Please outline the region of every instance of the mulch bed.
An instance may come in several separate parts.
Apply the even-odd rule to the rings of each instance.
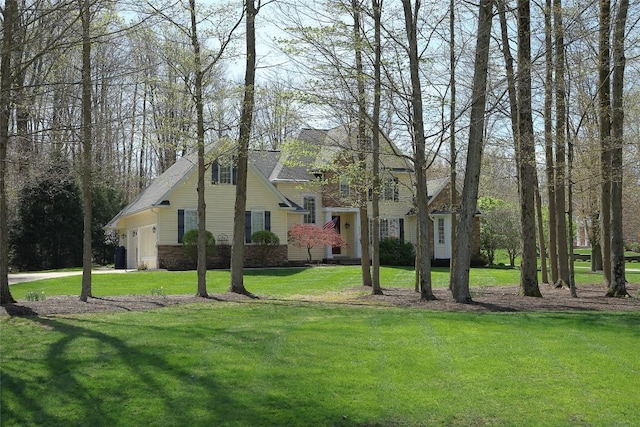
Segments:
[[[471,288],[473,303],[467,304],[455,304],[448,289],[438,288],[434,289],[435,301],[420,301],[419,294],[410,289],[390,288],[383,288],[384,296],[375,296],[368,294],[368,288],[361,287],[348,290],[337,298],[326,299],[322,296],[310,298],[302,296],[292,301],[315,303],[334,303],[356,305],[399,307],[455,312],[477,312],[592,311],[640,311],[639,284],[628,284],[627,289],[630,295],[626,298],[609,298],[604,296],[605,288],[601,285],[577,285],[578,298],[572,298],[568,289],[558,289],[541,283],[542,298],[524,297],[518,296],[517,286],[485,287]],[[269,298],[252,299],[246,296],[230,293],[212,294],[208,299],[193,296],[181,295],[156,296],[144,295],[91,298],[85,303],[80,301],[77,296],[66,296],[50,297],[43,301],[29,301],[23,300],[0,307],[0,315],[23,316],[40,316],[114,312],[142,311],[183,304],[214,304],[222,302],[246,302],[250,301],[269,302]]]

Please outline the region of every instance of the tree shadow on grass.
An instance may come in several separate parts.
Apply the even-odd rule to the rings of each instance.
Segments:
[[[78,325],[78,319],[66,322],[52,318],[34,316],[26,318],[45,328],[64,335],[49,347],[45,361],[48,371],[43,381],[48,389],[55,390],[55,401],[71,408],[70,414],[50,407],[45,403],[48,399],[38,399],[21,372],[10,372],[5,365],[2,370],[2,389],[12,395],[13,408],[3,407],[2,421],[10,424],[23,425],[122,425],[129,422],[133,425],[144,423],[155,424],[154,420],[144,417],[136,419],[135,415],[141,413],[163,417],[159,424],[176,425],[209,425],[216,420],[215,404],[236,408],[239,413],[250,414],[251,407],[239,407],[239,403],[230,401],[230,390],[226,390],[212,376],[206,375],[195,378],[192,372],[177,364],[169,362],[164,354],[154,353],[153,348],[146,349],[142,346],[133,346],[114,336]],[[94,377],[98,383],[105,380],[103,373],[91,371],[97,369],[95,360],[85,361],[91,366],[84,366],[81,359],[87,355],[77,351],[77,345],[92,345],[86,340],[96,340],[107,363],[112,363],[112,358],[116,358],[128,374],[124,382],[113,388],[113,381],[106,380],[107,389],[100,389],[91,383]],[[168,386],[177,383],[184,391],[196,386],[211,397],[209,410],[212,416],[209,422],[201,418],[203,414],[192,420],[184,410],[188,405]],[[158,413],[145,407],[147,398],[162,402],[163,407]],[[134,391],[130,394],[128,388],[147,390],[147,394]],[[135,418],[127,419],[126,413],[132,414]],[[130,397],[136,401],[127,401]]]
[[[16,368],[21,365],[8,363],[1,370],[3,401],[2,421],[3,425],[121,425],[218,425],[227,423],[237,425],[274,425],[278,415],[274,408],[287,408],[293,404],[297,407],[289,415],[297,413],[297,408],[314,408],[321,424],[327,419],[341,420],[342,416],[337,408],[324,408],[310,397],[296,396],[292,403],[286,395],[271,395],[267,389],[254,398],[240,398],[242,390],[251,390],[253,385],[242,382],[233,387],[216,379],[214,369],[200,368],[192,360],[182,365],[172,352],[171,334],[188,334],[204,345],[239,345],[250,349],[256,342],[256,331],[234,332],[234,339],[224,340],[229,329],[212,327],[198,333],[189,329],[188,322],[168,326],[127,324],[127,318],[103,320],[91,317],[55,318],[32,316],[24,318],[60,337],[49,345],[44,360],[34,361],[45,365],[46,369],[34,370],[35,374]],[[140,341],[128,338],[123,339],[98,330],[106,322],[115,325],[121,320],[119,327],[130,327],[140,334]],[[145,345],[144,333],[163,334],[162,328],[167,338],[167,345],[155,339]],[[33,360],[20,362],[33,364]],[[229,369],[239,369],[236,364]],[[301,417],[292,422],[302,422]],[[203,360],[203,364],[212,362]]]

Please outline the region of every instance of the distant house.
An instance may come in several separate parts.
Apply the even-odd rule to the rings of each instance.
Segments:
[[[282,265],[307,260],[306,250],[287,243],[288,230],[295,224],[309,223],[321,226],[333,222],[336,230],[347,243],[346,247],[313,248],[313,259],[343,259],[356,260],[361,257],[360,232],[360,211],[351,201],[353,193],[348,177],[342,174],[353,156],[351,148],[355,146],[355,138],[345,126],[327,130],[303,129],[294,146],[306,147],[299,156],[290,149],[282,151],[251,151],[249,157],[246,212],[246,265]],[[120,245],[126,252],[126,267],[135,268],[142,264],[149,268],[193,268],[192,261],[185,258],[182,237],[186,231],[197,227],[197,156],[194,152],[180,159],[156,179],[111,221],[105,228],[118,231]],[[399,154],[397,147],[382,134],[381,145],[380,238],[391,237],[416,243],[416,219],[413,204],[413,171],[411,163]],[[210,261],[210,267],[228,267],[229,245],[232,241],[235,195],[236,171],[232,161],[214,159],[208,168],[205,192],[207,229],[214,235],[219,250]],[[451,187],[448,178],[428,181],[432,258],[449,259],[451,255],[450,231],[451,219],[448,203]],[[263,255],[250,241],[251,233],[264,229],[272,231],[279,237],[281,244],[268,260],[262,259]],[[476,222],[472,252],[479,253],[479,228]]]

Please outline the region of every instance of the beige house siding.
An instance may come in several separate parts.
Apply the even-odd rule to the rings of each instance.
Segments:
[[[206,229],[212,233],[218,242],[226,235],[230,244],[233,237],[233,227],[236,186],[228,184],[212,184],[208,174],[205,182],[206,224]],[[174,245],[178,243],[178,209],[197,210],[197,176],[194,172],[178,187],[169,196],[170,207],[165,207],[156,208],[159,212],[160,231],[157,244],[164,245]],[[247,185],[247,201],[246,210],[265,211],[271,211],[271,230],[280,238],[281,242],[286,242],[287,218],[287,211],[278,205],[279,201],[275,193],[268,189],[262,181],[250,169]]]

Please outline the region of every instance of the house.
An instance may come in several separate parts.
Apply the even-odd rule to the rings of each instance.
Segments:
[[[313,259],[359,259],[361,255],[360,235],[361,231],[360,210],[354,202],[363,190],[354,187],[354,173],[346,173],[353,162],[353,148],[356,139],[345,125],[329,130],[303,129],[295,143],[280,151],[250,151],[247,184],[245,250],[247,266],[270,265],[305,262],[308,252],[287,242],[288,231],[294,224],[309,223],[321,226],[331,222],[347,243],[346,247],[313,248]],[[105,227],[118,233],[121,252],[128,268],[139,267],[176,269],[194,267],[193,262],[185,258],[182,236],[189,230],[197,227],[197,155],[193,153],[181,158],[148,186]],[[416,216],[413,204],[413,171],[411,163],[401,155],[393,143],[381,134],[380,236],[416,242]],[[225,161],[223,156],[218,156],[208,166],[205,193],[207,229],[215,236],[218,251],[210,261],[210,267],[228,267],[229,246],[232,241],[234,212],[236,171],[232,161]],[[430,236],[433,259],[449,259],[451,255],[450,235],[451,217],[448,208],[450,185],[448,178],[428,181],[430,218],[432,226]],[[251,233],[263,229],[270,230],[278,236],[281,243],[265,261],[263,252],[250,242]],[[479,254],[479,228],[476,223],[473,252]],[[368,190],[369,200],[373,190]]]

